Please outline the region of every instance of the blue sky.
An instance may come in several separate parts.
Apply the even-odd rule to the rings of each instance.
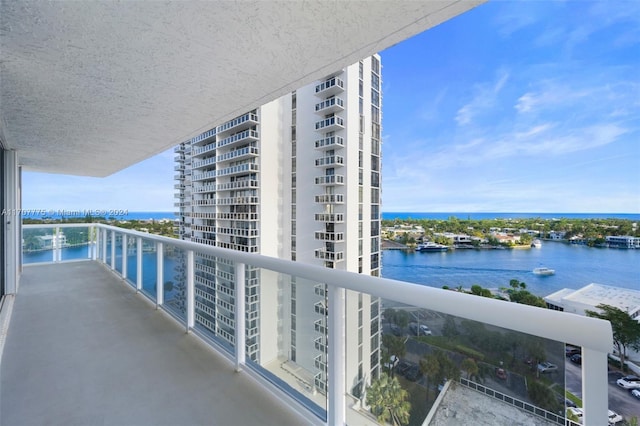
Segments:
[[[381,53],[383,69],[383,212],[603,212],[640,213],[640,2],[634,1],[570,1],[490,2]],[[169,151],[106,178],[88,178],[25,172],[23,180],[23,205],[25,209],[127,209],[131,211],[174,211],[174,152]]]

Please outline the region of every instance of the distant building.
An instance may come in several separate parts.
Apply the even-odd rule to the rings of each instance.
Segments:
[[[37,239],[40,245],[39,249],[44,249],[44,250],[63,247],[67,245],[66,236],[63,234],[56,235],[50,235],[38,236]]]
[[[597,310],[596,306],[600,304],[605,304],[616,307],[624,311],[628,312],[631,317],[640,321],[640,290],[635,290],[592,283],[578,290],[570,289],[563,289],[549,295],[544,298],[549,308],[562,311],[581,315],[585,315],[585,310]]]
[[[550,231],[549,234],[549,239],[554,240],[562,240],[565,238],[566,232],[564,231]]]
[[[609,247],[613,248],[640,249],[640,237],[626,236],[607,236],[606,241]]]

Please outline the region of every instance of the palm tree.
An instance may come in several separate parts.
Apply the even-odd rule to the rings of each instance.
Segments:
[[[436,354],[432,353],[424,356],[420,361],[420,369],[422,373],[426,379],[426,393],[427,403],[429,400],[429,380],[437,378],[441,369],[439,360]]]
[[[407,391],[402,388],[397,378],[390,378],[387,374],[383,373],[378,380],[374,381],[371,386],[367,387],[366,404],[371,407],[371,411],[376,417],[378,422],[382,424],[389,422],[394,426],[399,426],[408,424],[410,416],[411,405],[407,400],[409,395]]]

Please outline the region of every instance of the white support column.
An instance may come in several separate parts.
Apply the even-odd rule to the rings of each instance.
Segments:
[[[143,278],[143,267],[142,238],[137,236],[136,241],[136,255],[137,253],[136,268],[137,273],[136,280],[136,287],[138,293],[142,290]]]
[[[60,250],[59,246],[60,230],[58,227],[54,227],[52,231],[52,262],[55,263],[60,261]]]
[[[88,226],[87,231],[87,235],[88,255],[88,259],[93,260],[97,259],[96,258],[95,251],[96,247],[94,235],[95,235],[95,227],[91,225],[92,226]]]
[[[106,264],[107,248],[107,230],[105,229],[101,229],[100,232],[102,232],[102,242],[101,240],[102,245],[102,249],[101,258],[103,263]]]
[[[111,259],[110,266],[112,270],[116,270],[116,236],[115,231],[111,231]]]
[[[159,242],[156,242],[157,258],[157,271],[156,294],[156,309],[164,303],[163,294],[164,282],[164,277],[163,270],[164,272],[163,263],[163,243]]]
[[[3,150],[0,163],[0,197],[4,197],[2,201],[2,207],[6,209],[11,214],[4,214],[0,215],[0,226],[4,227],[4,237],[0,244],[4,244],[3,250],[5,258],[0,260],[4,262],[4,268],[0,268],[4,276],[5,294],[15,294],[18,290],[22,251],[21,236],[21,215],[19,214],[21,206],[20,169],[16,152]]]
[[[585,425],[606,425],[608,422],[608,377],[607,355],[608,354],[583,347],[582,352],[582,404],[584,412],[583,420]]]
[[[328,339],[327,343],[328,347],[328,393],[327,402],[328,406],[327,415],[327,423],[330,425],[346,425],[345,369],[345,289],[330,285],[327,286],[328,296]]]
[[[127,270],[128,246],[128,237],[125,233],[122,236],[122,274],[123,279],[126,281],[127,277]]]
[[[246,333],[245,329],[246,309],[246,300],[245,267],[245,263],[236,263],[235,267],[235,334],[236,364],[235,368],[236,372],[240,372],[245,364],[246,354]]]
[[[187,301],[186,324],[186,329],[187,333],[194,328],[195,324],[195,303],[194,280],[194,254],[193,250],[188,250],[187,253],[186,278]]]

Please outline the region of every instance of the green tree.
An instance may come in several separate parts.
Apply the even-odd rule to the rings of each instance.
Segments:
[[[403,358],[406,353],[406,347],[404,339],[393,335],[387,334],[383,334],[382,341],[384,352],[383,358],[386,363],[388,359],[390,364],[389,371],[392,378],[393,376],[393,366],[389,359],[393,354],[399,358]]]
[[[457,336],[460,334],[458,330],[454,319],[452,315],[447,315],[445,318],[444,324],[442,330],[443,337],[444,336],[450,338]]]
[[[471,358],[467,358],[462,361],[461,365],[461,369],[466,371],[467,373],[467,379],[470,379],[478,374],[479,370],[477,363]]]
[[[404,328],[409,324],[410,319],[410,315],[407,311],[403,310],[397,310],[395,318],[395,322],[399,327]]]
[[[371,407],[371,411],[376,417],[379,423],[384,424],[388,422],[395,426],[405,425],[409,423],[411,405],[408,401],[408,392],[402,388],[397,378],[391,378],[387,375],[383,373],[378,380],[374,381],[371,386],[367,387],[366,404]]]
[[[613,335],[613,342],[620,357],[621,368],[624,369],[625,362],[627,357],[627,349],[631,348],[635,350],[640,350],[640,323],[634,319],[625,311],[613,306],[605,304],[600,304],[595,307],[601,312],[585,310],[587,316],[606,320],[611,323]]]

